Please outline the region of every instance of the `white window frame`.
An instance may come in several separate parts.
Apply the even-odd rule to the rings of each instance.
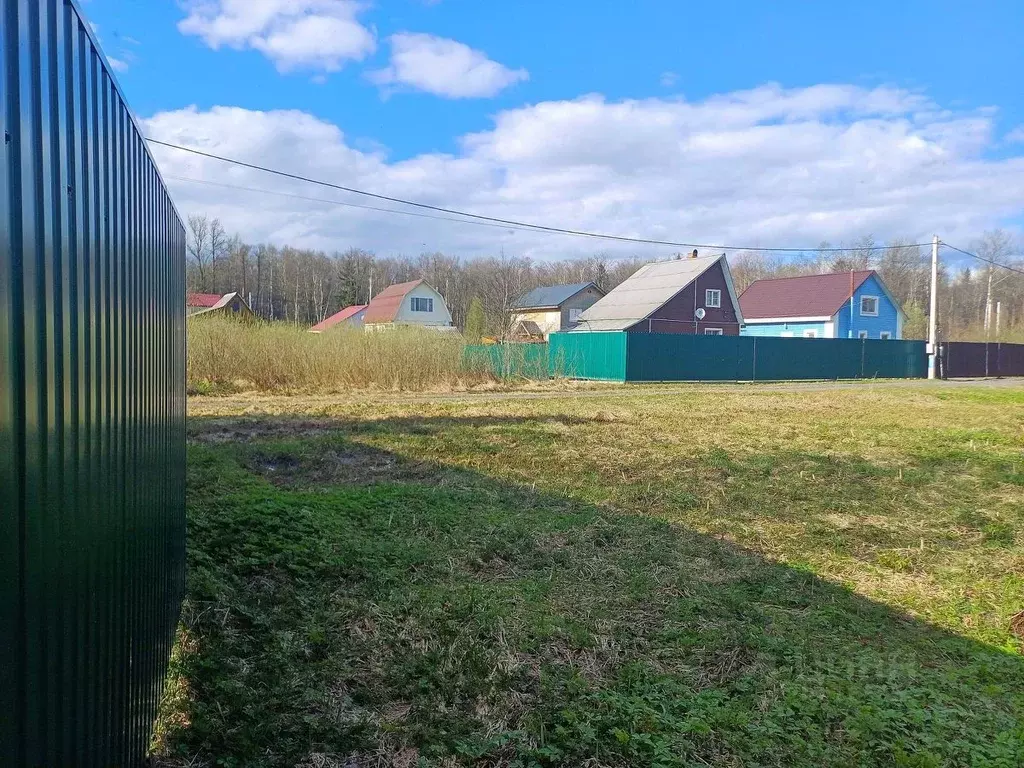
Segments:
[[[869,338],[868,331],[864,330],[860,330],[859,332],[858,330],[858,337],[856,338],[863,340],[863,339],[867,339]]]
[[[802,333],[802,338],[818,338],[818,333],[817,329],[804,329]]]
[[[704,330],[704,335],[709,336],[720,336],[724,335],[724,330],[721,328],[716,328],[706,327]]]
[[[892,340],[892,335],[890,331],[881,331],[879,338],[882,340]]]
[[[417,297],[411,297],[410,306],[410,311],[414,312],[433,313],[433,297]],[[426,303],[427,307],[426,309],[418,308],[422,303]]]
[[[721,297],[722,291],[719,289],[706,289],[705,294],[705,307],[710,308],[721,308]]]
[[[868,317],[879,317],[880,297],[875,295],[862,295],[860,298],[860,315]],[[869,299],[874,301],[874,311],[865,311],[864,306],[864,300]]]
[[[569,308],[567,313],[568,323],[576,323],[581,315],[585,310],[578,308]]]

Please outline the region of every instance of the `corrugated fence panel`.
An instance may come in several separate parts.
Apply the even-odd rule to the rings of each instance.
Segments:
[[[500,378],[514,378],[521,377],[535,379],[547,379],[549,374],[547,343],[501,343],[488,345],[467,345],[464,354],[464,364],[471,368],[487,370]]]
[[[992,376],[1024,376],[1024,345],[995,342],[943,342],[940,347],[941,351],[943,375],[948,378],[974,378]]]
[[[1024,344],[1006,344],[1004,343],[999,345],[998,358],[998,364],[1001,376],[1024,376]]]
[[[860,375],[862,344],[859,340],[836,339],[770,338],[752,338],[755,361],[753,379],[762,381],[814,379],[844,379],[855,378]]]
[[[927,356],[924,342],[912,340],[879,340],[869,339],[862,341],[863,351],[862,378],[922,378],[927,376]]]
[[[750,378],[752,374],[751,340],[736,336],[700,336],[680,334],[650,334],[639,333],[628,335],[627,381],[683,381],[692,380],[719,381],[733,381]]]
[[[0,0],[2,126],[5,138],[0,170],[0,508],[0,757],[4,766],[133,766],[143,761],[181,602],[184,579],[184,230],[135,122],[74,0]]]
[[[555,376],[625,382],[627,372],[626,357],[627,334],[622,332],[595,332],[593,333],[554,333],[549,338],[549,360],[551,374]]]
[[[550,348],[552,372],[572,377],[624,381],[723,381],[884,378],[917,378],[926,375],[925,344],[919,341],[702,336],[667,334],[570,333],[552,335]]]

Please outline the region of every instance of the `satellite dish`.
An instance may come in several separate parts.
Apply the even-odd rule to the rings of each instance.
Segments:
[[[697,308],[695,311],[695,316],[697,320],[701,320],[705,317],[706,313],[705,308]]]

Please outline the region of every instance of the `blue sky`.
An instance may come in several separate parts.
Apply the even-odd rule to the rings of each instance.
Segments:
[[[1024,45],[1024,9],[1019,2],[669,2],[386,0],[364,4],[341,0],[91,0],[84,4],[132,106],[161,136],[379,191],[541,223],[686,239],[740,240],[763,244],[923,235],[937,228],[966,239],[994,225],[1019,226],[1024,183]],[[435,247],[477,252],[491,248],[494,233],[434,222],[391,222],[394,218],[174,182],[180,207],[216,214],[247,237],[325,247],[356,245],[380,251]],[[323,193],[161,152],[157,158],[171,175],[317,195]],[[512,241],[531,256],[594,251],[594,244],[519,237]],[[267,215],[250,215],[256,198]]]

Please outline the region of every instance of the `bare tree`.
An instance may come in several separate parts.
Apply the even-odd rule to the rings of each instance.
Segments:
[[[1010,234],[998,228],[984,233],[982,237],[974,246],[975,252],[980,256],[988,260],[986,275],[987,288],[984,306],[983,325],[987,339],[992,329],[993,319],[993,286],[998,284],[1008,277],[1010,273],[1001,276],[993,282],[994,271],[997,264],[1004,264],[1013,252],[1013,241]]]
[[[209,234],[209,223],[206,215],[189,215],[188,220],[189,233],[187,245],[188,252],[196,266],[198,274],[198,290],[202,292],[209,290],[207,269],[209,262],[209,254],[207,249]]]
[[[248,244],[237,236],[229,239],[220,223],[205,216],[189,217],[188,284],[194,290],[239,290],[254,293],[253,308],[261,317],[310,324],[350,304],[368,303],[372,276],[373,294],[393,283],[422,278],[442,293],[457,326],[464,327],[473,297],[483,301],[488,334],[507,334],[514,299],[539,286],[593,281],[610,291],[651,259],[650,255],[620,256],[600,252],[585,258],[540,261],[504,256],[464,259],[444,253],[381,257],[355,247],[328,254],[304,249]],[[735,285],[741,290],[755,280],[820,273],[832,269],[877,268],[892,294],[908,314],[904,332],[921,338],[927,326],[930,259],[908,240],[894,239],[880,249],[870,236],[855,240],[841,252],[827,250],[828,244],[806,255],[776,256],[753,250],[730,258]],[[1024,341],[1024,276],[948,251],[939,264],[939,328],[942,339],[985,339],[985,320],[995,329],[995,307],[999,305],[999,339],[1005,341]],[[1020,244],[998,229],[976,244],[978,254],[1004,265],[1023,267]]]
[[[214,293],[219,292],[222,286],[220,262],[227,252],[228,238],[225,230],[219,219],[215,218],[209,223],[209,243],[210,271]]]

